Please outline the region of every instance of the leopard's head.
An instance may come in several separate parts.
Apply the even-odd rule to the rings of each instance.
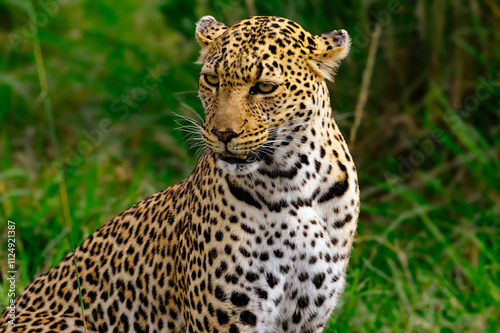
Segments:
[[[205,110],[205,118],[202,128],[202,137],[215,156],[225,163],[245,165],[260,163],[262,156],[272,154],[273,148],[290,144],[293,131],[299,131],[299,127],[313,121],[315,108],[329,106],[329,98],[324,79],[333,80],[333,71],[348,53],[350,45],[350,38],[345,30],[337,30],[317,36],[311,35],[295,22],[283,18],[260,16],[240,21],[228,28],[210,16],[205,16],[196,24],[196,38],[201,47],[200,57],[198,63],[203,64],[199,78],[199,96]]]

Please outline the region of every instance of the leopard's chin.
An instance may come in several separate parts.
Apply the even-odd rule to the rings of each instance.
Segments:
[[[253,163],[258,162],[261,160],[261,156],[259,153],[255,152],[251,152],[251,153],[245,156],[239,156],[228,154],[224,155],[226,156],[221,155],[217,158],[220,160],[230,164],[249,164]]]
[[[262,158],[260,154],[256,152],[252,152],[244,158],[239,157],[234,155],[226,154],[226,156],[222,156],[222,154],[215,154],[217,166],[222,170],[234,176],[245,175],[255,172],[260,168],[261,162],[260,164]]]

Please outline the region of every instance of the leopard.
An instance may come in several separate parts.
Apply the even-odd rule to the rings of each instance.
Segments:
[[[200,48],[199,97],[206,115],[197,128],[205,146],[193,171],[186,179],[140,201],[114,218],[89,236],[52,269],[37,278],[15,298],[15,315],[7,307],[0,319],[0,332],[228,332],[323,332],[345,288],[348,263],[355,238],[360,206],[357,172],[347,144],[334,119],[327,82],[334,81],[339,64],[348,54],[351,42],[349,34],[342,29],[314,36],[292,20],[274,16],[256,16],[242,20],[229,27],[209,15],[196,22],[195,36]]]

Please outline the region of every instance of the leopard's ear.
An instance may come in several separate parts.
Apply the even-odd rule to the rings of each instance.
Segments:
[[[196,30],[195,35],[198,42],[201,48],[200,52],[200,56],[197,63],[204,63],[206,55],[213,41],[228,29],[223,23],[216,21],[214,17],[210,16],[203,16],[196,24]]]
[[[342,30],[335,30],[318,36],[314,36],[315,46],[310,55],[308,61],[309,64],[317,75],[326,79],[333,81],[335,71],[338,67],[342,59],[346,57],[350,50],[351,40],[346,30],[340,29]]]

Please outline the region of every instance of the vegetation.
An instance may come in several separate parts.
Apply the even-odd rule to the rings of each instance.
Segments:
[[[16,222],[17,290],[25,288],[35,276],[46,271],[102,224],[137,201],[186,177],[196,163],[196,149],[191,149],[177,123],[185,124],[175,113],[193,118],[204,113],[197,98],[198,50],[194,37],[194,21],[207,13],[229,24],[253,14],[285,16],[317,34],[344,27],[353,39],[352,53],[341,67],[331,91],[335,117],[349,143],[359,172],[362,201],[358,238],[351,259],[346,291],[327,331],[386,332],[496,332],[500,331],[500,166],[499,111],[500,7],[496,1],[330,1],[174,0],[146,1],[4,0],[0,2],[0,278],[0,305],[7,306],[7,219]],[[369,66],[370,48],[373,66]]]

